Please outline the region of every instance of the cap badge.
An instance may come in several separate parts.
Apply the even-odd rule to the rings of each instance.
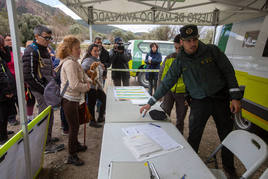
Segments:
[[[187,28],[186,31],[187,36],[188,35],[192,34],[193,30],[191,28]]]

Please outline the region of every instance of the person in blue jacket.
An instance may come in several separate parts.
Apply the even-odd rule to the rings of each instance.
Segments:
[[[146,57],[145,62],[147,65],[147,69],[160,69],[160,64],[162,60],[162,56],[161,53],[158,52],[158,45],[155,43],[151,43],[150,45],[150,49],[151,49],[149,53],[147,53]],[[146,78],[149,82],[149,91],[150,95],[153,95],[153,88],[155,92],[156,91],[157,85],[158,76],[158,72],[147,72],[146,74]]]

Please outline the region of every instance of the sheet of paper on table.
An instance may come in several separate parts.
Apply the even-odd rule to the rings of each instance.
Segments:
[[[176,148],[180,149],[184,147],[183,146],[179,144],[168,135],[161,127],[157,127],[156,125],[146,124],[142,124],[144,125],[138,125],[126,128],[122,128],[122,130],[126,136],[133,136],[141,134],[141,133],[144,134],[153,140],[160,145],[163,149],[164,150],[170,150]]]
[[[131,100],[132,104],[140,105],[144,105],[147,104],[147,103],[149,99],[149,98],[145,99],[133,99]]]
[[[130,100],[135,103],[144,103],[141,101],[135,101],[136,100],[146,100],[146,104],[150,96],[149,94],[144,87],[138,86],[129,86],[127,87],[114,87],[114,95],[115,99],[122,101],[123,100]],[[131,100],[135,100],[133,101]]]
[[[137,135],[127,136],[124,137],[124,141],[126,145],[134,155],[137,158],[148,156],[153,153],[156,152],[163,150],[163,149],[160,145],[150,138],[144,134],[141,133]]]

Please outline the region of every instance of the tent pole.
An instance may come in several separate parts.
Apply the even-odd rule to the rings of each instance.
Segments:
[[[216,43],[215,42],[216,36],[217,27],[219,23],[219,13],[220,13],[219,9],[215,9],[213,12],[213,19],[212,24],[214,27],[213,37],[212,41],[213,39],[212,44]]]
[[[212,44],[215,44],[216,37],[216,33],[218,25],[216,25],[214,26],[213,39]]]
[[[90,39],[90,43],[93,43],[92,30],[92,24],[90,22],[89,27],[89,33]]]
[[[88,18],[89,30],[90,42],[93,43],[92,30],[93,18],[94,20],[93,15],[93,6],[89,6],[88,9]]]
[[[29,144],[28,131],[27,125],[26,108],[25,98],[24,81],[22,66],[22,61],[20,57],[20,40],[18,31],[17,18],[16,10],[15,5],[15,0],[6,0],[8,15],[10,29],[12,41],[12,47],[14,60],[16,79],[17,93],[19,106],[19,110],[20,122],[22,127],[23,135],[24,149],[26,169],[26,178],[32,178],[31,160]]]

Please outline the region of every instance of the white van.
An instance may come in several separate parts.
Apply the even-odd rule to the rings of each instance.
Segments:
[[[242,113],[235,116],[235,121],[236,127],[247,130],[256,129],[257,125],[268,132],[268,16],[266,16],[227,25],[223,26],[219,32],[219,37],[216,41],[220,49],[226,53],[235,69],[236,75],[239,85],[245,86],[244,97],[242,101]]]

